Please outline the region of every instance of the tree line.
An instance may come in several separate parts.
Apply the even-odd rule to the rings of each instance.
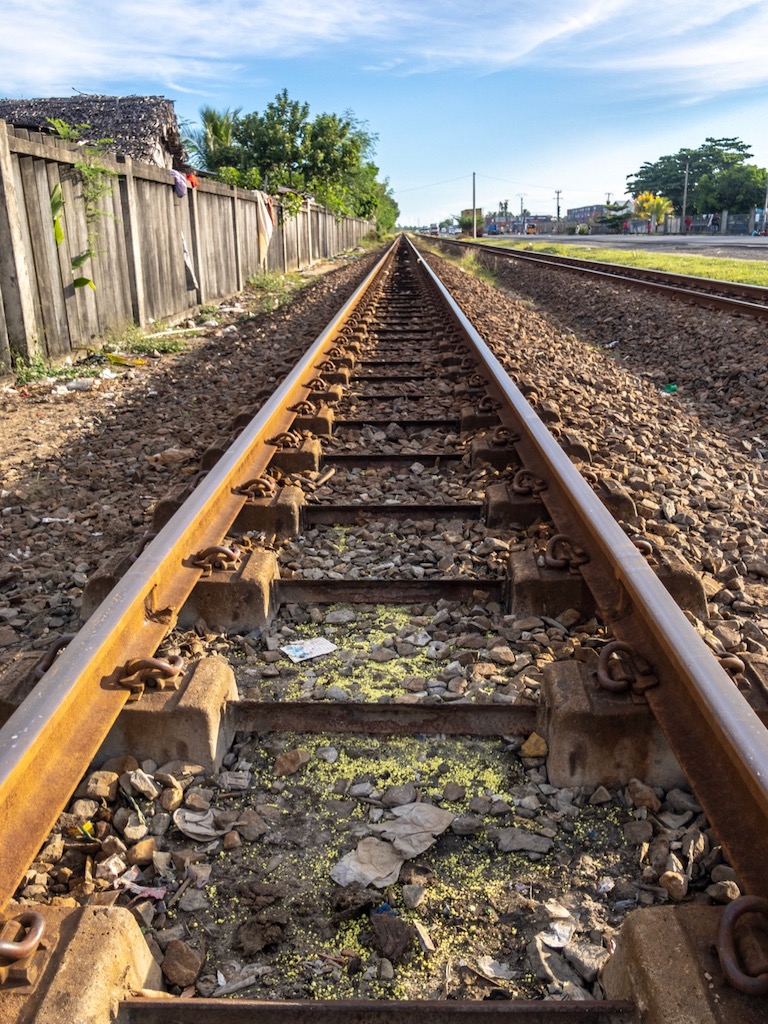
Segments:
[[[647,193],[668,199],[671,210],[680,216],[685,208],[686,213],[706,214],[726,210],[733,214],[748,213],[755,207],[763,207],[768,185],[768,170],[748,162],[752,155],[749,145],[736,138],[708,138],[696,149],[684,148],[673,154],[663,156],[655,161],[643,163],[639,170],[627,176],[627,191],[635,200]]]
[[[249,189],[257,188],[274,194],[282,188],[313,196],[319,203],[341,216],[352,216],[374,220],[380,232],[392,231],[400,211],[386,180],[378,180],[379,169],[373,161],[377,136],[349,110],[342,115],[322,113],[311,119],[309,104],[290,99],[287,89],[283,89],[263,110],[243,115],[240,108],[220,110],[205,105],[199,112],[201,127],[190,132],[184,141],[192,160],[218,180]],[[290,191],[284,198],[284,206],[291,211]]]

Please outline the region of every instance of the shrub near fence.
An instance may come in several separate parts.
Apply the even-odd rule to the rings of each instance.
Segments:
[[[129,322],[144,325],[241,291],[248,277],[263,270],[297,270],[357,245],[373,224],[359,219],[336,219],[332,213],[306,200],[296,218],[284,218],[278,203],[278,221],[266,254],[259,252],[256,196],[251,192],[204,180],[181,199],[174,194],[171,171],[124,157],[101,157],[99,162],[115,173],[113,188],[100,198],[95,258],[74,274],[71,261],[88,247],[88,227],[75,165],[83,157],[77,146],[58,138],[14,129],[0,121],[0,370],[11,368],[14,357],[60,357]],[[60,183],[64,205],[61,222],[64,237],[57,246],[51,210],[51,193]],[[74,286],[74,277],[82,272],[94,280],[96,288]]]

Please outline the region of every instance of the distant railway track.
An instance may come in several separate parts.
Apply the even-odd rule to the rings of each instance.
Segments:
[[[233,416],[231,434],[204,454],[197,479],[157,507],[153,532],[135,553],[91,580],[83,629],[41,667],[39,682],[0,731],[0,905],[6,907],[73,792],[93,795],[82,779],[106,741],[113,759],[133,756],[148,768],[114,772],[114,796],[102,796],[91,830],[66,819],[69,850],[79,842],[96,879],[108,839],[111,857],[123,855],[111,822],[150,823],[181,786],[162,762],[199,762],[205,786],[185,778],[198,802],[184,807],[204,816],[218,791],[229,808],[248,773],[285,748],[270,746],[269,733],[383,736],[456,737],[458,764],[473,757],[475,737],[505,737],[504,759],[537,772],[545,755],[515,751],[535,731],[549,736],[549,780],[533,775],[517,812],[535,859],[549,854],[558,835],[542,821],[530,792],[612,785],[671,768],[653,730],[659,723],[746,894],[768,900],[768,747],[765,727],[734,681],[749,689],[742,662],[721,664],[698,635],[673,597],[702,616],[703,596],[695,580],[648,539],[628,535],[631,499],[590,470],[585,443],[546,429],[547,396],[512,380],[411,242],[399,239],[262,407]],[[513,999],[494,980],[517,977],[491,957],[484,979],[487,1002],[449,998],[449,972],[441,982],[442,999],[381,1001],[326,1003],[302,999],[240,1002],[121,997],[116,1018],[125,1022],[337,1019],[374,1024],[421,1018],[439,1024],[491,1016],[519,1024],[553,1019],[573,1024],[628,1024],[641,1018],[624,996],[545,1005]],[[276,668],[283,639],[301,637],[297,624],[345,625],[371,634],[377,614],[385,620],[375,665],[429,650],[438,668],[394,678],[367,697],[353,658],[344,662],[332,687]],[[223,668],[218,656],[190,663],[168,649],[172,631],[204,622],[263,644],[259,668]],[[248,841],[269,833],[272,806],[262,792],[262,813],[220,818],[173,818],[199,852],[239,827]],[[530,686],[513,680],[514,644],[533,631],[549,645],[571,640],[579,652]],[[332,794],[358,797],[375,827],[405,802],[365,780]],[[492,788],[453,831],[452,840],[484,830],[481,814],[514,814]],[[730,932],[722,941],[724,970],[731,981],[765,994],[765,976],[754,978],[738,964]],[[0,960],[26,961],[40,925],[36,912],[25,907],[27,939],[10,938],[0,949]],[[234,868],[240,882],[259,876],[250,898],[282,899],[257,871],[273,847]],[[137,890],[142,898],[162,881],[169,910],[191,885],[165,868]],[[409,807],[445,810],[451,798],[431,795],[426,767],[415,775]],[[308,958],[320,977],[361,957],[344,948]],[[399,633],[384,608],[418,608]],[[173,715],[195,687],[203,691],[192,716]],[[134,723],[112,731],[130,697],[137,698]],[[396,872],[372,903],[400,898]],[[581,810],[564,801],[555,820],[570,822]],[[284,783],[271,777],[261,788],[276,800]],[[579,642],[580,619],[600,621]],[[347,611],[333,620],[322,609],[339,604]],[[572,631],[557,618],[577,609]],[[452,614],[462,623],[461,638],[451,635]],[[281,630],[264,638],[284,608]],[[273,939],[288,922],[275,915]],[[436,908],[433,929],[444,926]]]
[[[681,301],[720,311],[768,319],[768,288],[693,276],[678,274],[531,251],[507,249],[480,243],[483,254],[501,259],[545,265],[583,275],[592,280],[608,279]],[[438,239],[440,245],[455,251],[465,251],[471,247],[478,247],[478,243]]]

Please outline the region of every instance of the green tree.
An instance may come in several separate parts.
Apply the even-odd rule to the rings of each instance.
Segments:
[[[306,148],[305,139],[309,121],[309,104],[290,100],[287,89],[283,89],[266,107],[263,113],[255,112],[237,120],[234,130],[234,138],[242,149],[239,165],[241,169],[257,167],[267,189],[274,190],[279,186],[298,187],[303,183],[303,165]]]
[[[235,136],[235,128],[241,109],[219,111],[212,107],[205,105],[198,110],[202,127],[192,132],[184,138],[184,145],[195,161],[205,170],[214,171],[221,167],[237,165],[239,157]]]
[[[614,203],[606,203],[604,213],[598,217],[597,223],[604,227],[609,231],[621,231],[624,223],[632,214],[632,207],[630,203],[618,201]]]
[[[768,181],[768,171],[753,164],[739,164],[732,167],[702,175],[698,183],[695,194],[695,209],[700,213],[722,210],[727,210],[731,213],[749,213],[754,206],[762,206]]]
[[[688,208],[707,210],[706,206],[701,203],[698,188],[703,177],[733,171],[745,162],[751,155],[750,147],[737,138],[716,138],[708,137],[702,145],[695,149],[681,149],[675,154],[663,156],[653,162],[645,162],[637,172],[627,176],[628,192],[635,198],[645,191],[669,197],[677,214],[682,211],[687,166],[688,172]]]

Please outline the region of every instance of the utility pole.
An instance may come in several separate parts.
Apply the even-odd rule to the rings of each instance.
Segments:
[[[472,177],[472,196],[473,238],[477,238],[477,227],[476,204],[476,172],[473,172]]]
[[[559,233],[561,215],[560,212],[560,197],[562,193],[563,189],[555,189],[556,199],[557,226],[557,228]]]
[[[688,159],[686,162],[683,199],[682,206],[682,216],[683,228],[685,232],[685,223],[687,208],[687,198],[689,178],[690,161]]]
[[[765,234],[768,227],[768,184],[766,190],[766,195],[764,203],[763,212],[763,218],[762,223],[763,233]]]
[[[610,205],[612,193],[608,192],[606,195],[606,203]]]
[[[527,194],[517,194],[520,199],[520,231],[521,235],[525,235],[524,212],[524,199]]]

